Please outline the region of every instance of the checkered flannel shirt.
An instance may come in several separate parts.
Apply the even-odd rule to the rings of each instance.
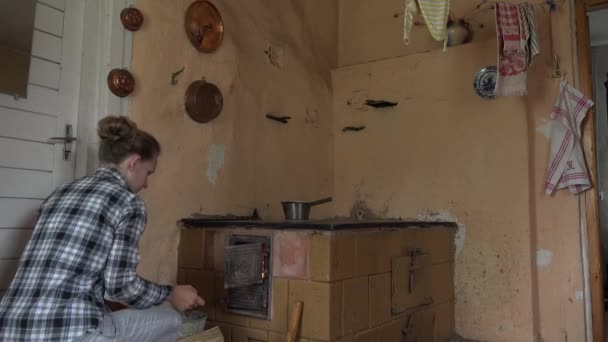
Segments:
[[[89,331],[100,330],[106,310],[104,306],[104,293],[111,299],[136,308],[146,308],[163,302],[169,295],[172,287],[155,284],[136,275],[136,267],[139,261],[138,243],[146,222],[146,214],[143,201],[130,190],[126,181],[116,169],[107,166],[99,169],[93,176],[85,177],[63,185],[53,192],[42,205],[33,234],[20,259],[17,272],[9,288],[0,302],[0,341],[70,341],[78,338]]]

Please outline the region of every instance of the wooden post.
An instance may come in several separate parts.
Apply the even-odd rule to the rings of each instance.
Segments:
[[[590,297],[592,308],[593,341],[600,342],[605,341],[604,312],[602,274],[602,264],[600,246],[599,210],[596,187],[585,192],[586,208],[586,215],[588,238],[589,278],[591,292]],[[597,5],[606,4],[607,0],[575,0],[575,17],[578,59],[579,79],[579,90],[588,97],[593,98],[592,86],[591,54],[589,25],[587,14],[587,5]],[[592,184],[597,187],[598,183],[595,144],[595,111],[591,109],[587,118],[583,123],[582,144]]]
[[[303,302],[298,301],[294,303],[292,308],[291,319],[290,321],[286,338],[286,342],[295,342],[297,338],[299,329],[300,322],[302,314],[303,306]]]

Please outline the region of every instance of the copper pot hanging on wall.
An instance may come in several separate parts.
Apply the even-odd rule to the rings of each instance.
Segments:
[[[223,39],[224,27],[220,13],[214,5],[208,1],[204,0],[197,0],[188,7],[185,18],[185,28],[188,38],[198,51],[209,53],[217,49],[221,44]]]
[[[138,30],[143,24],[144,18],[142,12],[136,8],[132,7],[129,7],[122,10],[120,14],[120,18],[123,25],[127,30],[134,31]]]
[[[195,121],[201,123],[206,123],[216,118],[221,113],[223,106],[223,97],[221,92],[217,86],[204,80],[197,80],[190,84],[186,91],[185,98],[185,108],[189,116]]]
[[[129,95],[134,91],[135,85],[135,79],[129,71],[125,69],[121,69],[117,68],[110,71],[107,78],[108,87],[113,94],[120,97],[125,97]]]

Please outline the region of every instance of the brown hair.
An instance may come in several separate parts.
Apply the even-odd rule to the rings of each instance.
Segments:
[[[97,131],[101,141],[99,149],[99,158],[101,162],[118,164],[130,155],[135,154],[139,155],[143,160],[150,160],[158,156],[161,150],[160,145],[156,139],[150,134],[138,128],[136,124],[131,120],[123,116],[108,116],[99,121]]]

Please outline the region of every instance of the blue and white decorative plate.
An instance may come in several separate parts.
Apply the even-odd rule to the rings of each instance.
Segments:
[[[480,70],[477,74],[474,80],[473,85],[474,89],[478,96],[485,99],[493,99],[496,97],[495,93],[495,89],[497,77],[497,66],[489,66]]]

